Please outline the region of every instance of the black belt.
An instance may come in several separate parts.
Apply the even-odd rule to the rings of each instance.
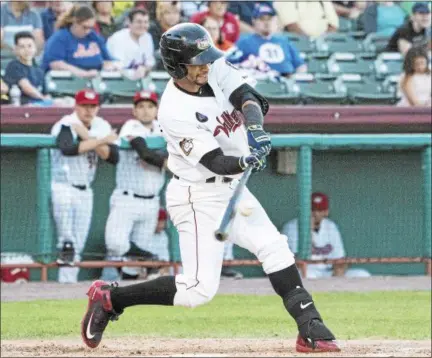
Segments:
[[[229,183],[233,181],[233,178],[227,177],[222,177],[222,183]],[[207,179],[206,178],[205,183],[215,183],[216,181],[216,177],[211,177]],[[174,178],[179,180],[180,178],[176,175],[174,175]]]
[[[82,191],[86,190],[87,188],[87,186],[85,185],[72,185],[73,187],[78,189]]]
[[[133,194],[133,197],[143,199],[151,199],[155,198],[155,195],[147,196],[142,196],[137,194]],[[123,195],[129,195],[129,192],[124,190]]]

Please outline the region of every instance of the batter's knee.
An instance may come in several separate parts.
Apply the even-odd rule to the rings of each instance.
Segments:
[[[214,287],[207,286],[201,283],[196,284],[198,285],[187,288],[185,285],[177,284],[177,292],[174,298],[174,305],[178,306],[182,306],[192,308],[205,304],[211,301],[217,292],[218,286]]]
[[[290,266],[295,263],[294,256],[288,246],[288,241],[286,235],[281,235],[273,240],[268,240],[263,246],[257,253],[257,257],[262,264],[263,269],[266,274],[268,274],[282,270]]]

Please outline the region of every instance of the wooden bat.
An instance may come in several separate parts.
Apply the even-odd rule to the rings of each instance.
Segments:
[[[229,225],[235,216],[236,212],[236,206],[239,199],[247,183],[252,172],[252,167],[248,167],[245,171],[238,184],[231,198],[225,211],[221,222],[219,228],[215,232],[215,236],[217,240],[223,242],[228,238],[228,229]]]

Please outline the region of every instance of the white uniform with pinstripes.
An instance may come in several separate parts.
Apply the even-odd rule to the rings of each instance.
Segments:
[[[92,151],[74,156],[64,156],[59,149],[51,149],[51,187],[53,214],[56,225],[58,238],[57,247],[61,249],[65,240],[71,241],[75,249],[75,261],[79,261],[87,239],[91,223],[93,203],[93,192],[90,186],[94,179],[98,161],[98,157],[95,151]],[[111,133],[111,127],[109,123],[100,117],[95,117],[92,121],[89,133],[91,137],[102,138]],[[77,140],[77,135],[70,125],[74,124],[83,125],[74,112],[73,114],[64,117],[52,127],[51,134],[56,137],[60,132],[63,126],[70,127],[74,139]],[[60,268],[59,273],[59,282],[73,282],[77,280],[78,268]],[[85,186],[86,190],[81,190],[73,186]]]
[[[141,249],[157,254],[152,246],[152,239],[155,232],[160,204],[159,199],[159,193],[165,183],[165,171],[141,160],[135,150],[121,150],[116,173],[116,187],[111,197],[110,204],[110,212],[106,226],[105,236],[108,259],[119,260],[130,248],[130,242],[134,243]],[[120,132],[120,138],[125,138],[129,136],[147,138],[162,135],[157,121],[153,121],[151,130],[144,126],[139,120],[127,120]],[[134,194],[141,196],[155,196],[151,199],[136,198]],[[160,256],[166,256],[166,252],[160,252]]]

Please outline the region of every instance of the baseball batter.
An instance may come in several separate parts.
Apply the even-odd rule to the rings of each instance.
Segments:
[[[105,237],[108,260],[122,260],[124,255],[129,251],[131,241],[142,250],[151,251],[152,239],[156,228],[160,203],[159,193],[165,182],[165,170],[167,154],[154,150],[150,150],[146,143],[146,138],[162,135],[158,122],[156,121],[158,100],[156,93],[143,91],[136,93],[133,100],[134,104],[133,112],[135,119],[131,119],[125,122],[121,129],[119,137],[129,141],[133,149],[120,151],[116,174],[116,186],[110,200],[110,213],[106,224]]]
[[[113,144],[117,139],[117,135],[108,122],[97,116],[99,109],[99,94],[87,88],[76,93],[75,98],[76,103],[74,112],[70,115],[65,116],[52,127],[51,134],[56,137],[57,149],[53,149],[51,153],[51,161],[52,181],[51,185],[52,195],[53,213],[58,235],[58,249],[61,249],[57,262],[61,265],[72,265],[74,261],[80,261],[90,228],[93,204],[93,193],[91,186],[95,176],[98,158],[105,160],[110,163],[116,164],[118,160],[118,147]],[[58,277],[59,282],[66,283],[77,282],[79,267],[60,267]]]
[[[164,276],[151,281],[123,287],[111,286],[103,281],[95,281],[88,290],[89,304],[82,322],[82,337],[86,345],[93,348],[99,345],[104,331],[109,321],[117,318],[125,308],[135,305],[175,305],[193,307],[209,302],[218,290],[225,243],[216,240],[214,234],[239,178],[247,167],[251,166],[257,173],[265,168],[265,158],[271,148],[270,137],[263,129],[263,116],[268,112],[268,103],[263,97],[247,84],[241,74],[223,58],[223,53],[216,49],[207,31],[198,24],[183,23],[175,26],[163,34],[160,45],[164,67],[172,77],[162,96],[158,116],[169,152],[168,167],[174,175],[167,188],[167,206],[171,219],[178,230],[183,268],[183,273],[176,276]],[[325,325],[309,293],[304,288],[292,254],[288,247],[286,237],[280,234],[252,193],[245,189],[242,199],[254,204],[254,210],[246,215],[235,215],[229,235],[231,241],[256,255],[288,312],[296,321],[299,331],[296,348],[300,352],[331,352],[340,350],[333,335]]]

